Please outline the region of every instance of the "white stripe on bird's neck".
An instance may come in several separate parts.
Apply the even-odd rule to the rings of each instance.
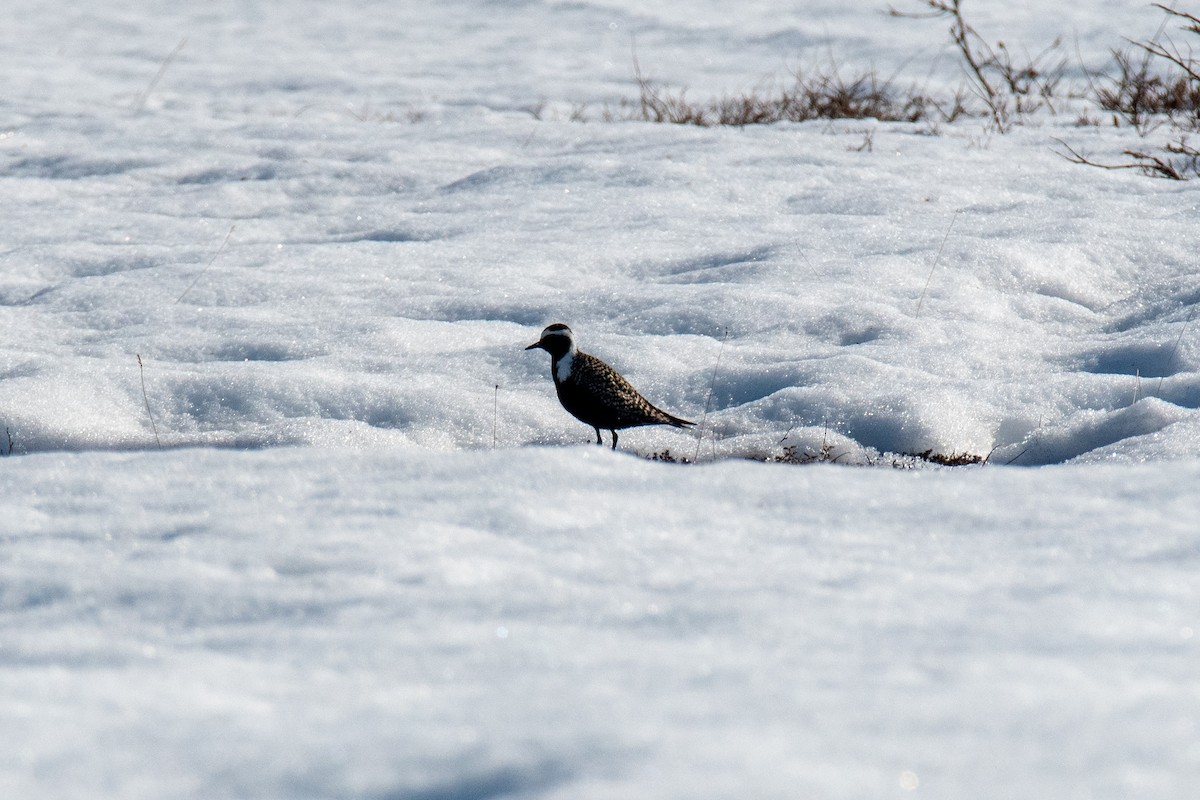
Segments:
[[[558,360],[554,367],[555,377],[558,382],[563,382],[567,380],[571,374],[575,352],[575,348],[573,347]]]

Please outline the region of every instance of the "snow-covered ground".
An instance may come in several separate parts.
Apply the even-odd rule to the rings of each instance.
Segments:
[[[1000,136],[978,118],[933,126],[853,121],[705,129],[602,119],[638,96],[631,65],[697,99],[765,87],[806,64],[875,70],[939,90],[963,81],[942,21],[893,18],[877,3],[585,2],[64,4],[17,0],[0,29],[0,454],[0,638],[0,798],[879,798],[1184,798],[1200,782],[1200,489],[1200,186],[1086,168],[1055,155],[1055,139],[1106,158],[1139,141],[1130,129],[1076,125],[1087,102],[1067,99]],[[672,429],[631,429],[613,454],[557,405],[544,352],[521,349],[558,320],[667,410],[702,422],[699,436]],[[1038,51],[1062,34],[1072,57],[1068,85],[1129,38],[1153,36],[1161,15],[1143,3],[976,2],[966,6],[980,32]],[[943,470],[901,455],[925,452],[989,456],[989,465]],[[822,452],[839,466],[748,463],[745,458]],[[634,457],[664,451],[705,463],[689,468]]]

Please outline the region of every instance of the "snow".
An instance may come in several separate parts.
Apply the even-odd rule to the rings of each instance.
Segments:
[[[962,81],[942,21],[895,19],[873,3],[639,3],[92,3],[77,7],[18,0],[0,34],[6,67],[0,102],[0,428],[5,507],[0,524],[0,797],[359,798],[1187,797],[1200,777],[1200,684],[1195,680],[1200,444],[1196,186],[1086,168],[1055,155],[1055,138],[1089,153],[1120,155],[1130,129],[1078,126],[1079,98],[996,135],[978,118],[936,126],[854,121],[705,129],[602,119],[636,97],[632,48],[644,73],[701,99],[769,85],[800,65],[875,68],[940,87]],[[550,322],[570,323],[582,349],[609,361],[661,408],[703,422],[698,435],[664,427],[628,430],[614,454],[557,404],[545,352],[522,350]],[[1146,4],[1107,2],[1061,8],[981,1],[967,8],[980,32],[1039,50],[1060,33],[1090,70],[1127,37],[1152,36],[1161,15]],[[935,468],[912,454],[987,456],[987,466]],[[821,454],[837,463],[798,467],[745,460]],[[699,467],[638,459],[667,450]]]
[[[589,446],[439,455],[332,449],[45,455],[7,461],[6,496],[29,498],[11,512],[4,577],[6,741],[21,743],[4,754],[7,796],[288,797],[719,796],[903,796],[899,781],[911,772],[933,796],[1180,796],[1200,757],[1195,738],[1195,502],[1177,489],[1200,478],[1198,465],[1080,466],[1043,470],[975,469],[951,473],[778,467],[737,461],[684,470]]]

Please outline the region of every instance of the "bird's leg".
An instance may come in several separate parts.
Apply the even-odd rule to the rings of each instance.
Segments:
[[[613,439],[612,445],[612,449],[615,451],[617,444],[617,433],[616,429],[610,429]]]
[[[600,432],[600,430],[597,426],[595,429],[597,437],[597,445],[602,445],[603,443]]]

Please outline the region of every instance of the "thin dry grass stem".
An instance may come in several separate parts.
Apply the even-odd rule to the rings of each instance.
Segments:
[[[1198,304],[1193,304],[1188,316],[1180,330],[1179,334],[1176,339],[1173,346],[1164,372],[1169,374],[1173,368],[1180,344],[1185,333],[1195,317]],[[1160,376],[1156,389],[1156,396],[1161,397],[1162,384],[1167,374]],[[10,441],[10,453],[11,451],[11,439]]]
[[[7,456],[11,456],[14,451],[14,440],[10,429],[6,425],[5,430],[5,438],[7,442],[7,449],[0,448],[0,455]]]
[[[943,251],[961,209],[956,209],[948,225],[945,233],[933,262],[919,298],[917,306],[913,317],[918,319],[935,270],[939,262]]]
[[[221,245],[194,279],[175,301],[177,303],[181,302],[184,298],[198,282],[204,274],[212,265],[225,249],[236,226],[234,222],[230,227]]]
[[[692,462],[698,462],[699,452],[703,438],[703,433],[707,417],[710,411],[720,365],[729,331],[727,326],[724,331],[711,379],[704,412],[697,428],[697,441],[696,450]],[[715,434],[713,440],[713,458],[715,461]]]
[[[144,369],[142,360],[139,353],[135,355],[138,363],[143,397],[145,406],[152,428],[157,446],[160,450],[162,447],[154,417],[149,403],[144,376]]]
[[[1031,446],[1027,446],[1020,451],[1010,459],[1004,463],[1006,467],[1013,464],[1020,458],[1027,453]]]
[[[1028,443],[1017,454],[1004,463],[1005,466],[1012,465],[1039,443],[1041,431],[1045,420],[1040,418],[1038,424],[1032,433],[1027,436],[1025,440]],[[990,460],[991,452],[988,457]]]
[[[187,41],[187,37],[183,37],[172,51],[162,61],[157,72],[137,99],[131,110],[136,114],[142,111],[149,97],[166,73],[172,63],[184,47]]]
[[[494,401],[493,416],[492,435],[493,433],[492,450],[496,449],[497,445],[497,430],[498,408],[498,394],[500,386],[497,383],[494,388]]]

